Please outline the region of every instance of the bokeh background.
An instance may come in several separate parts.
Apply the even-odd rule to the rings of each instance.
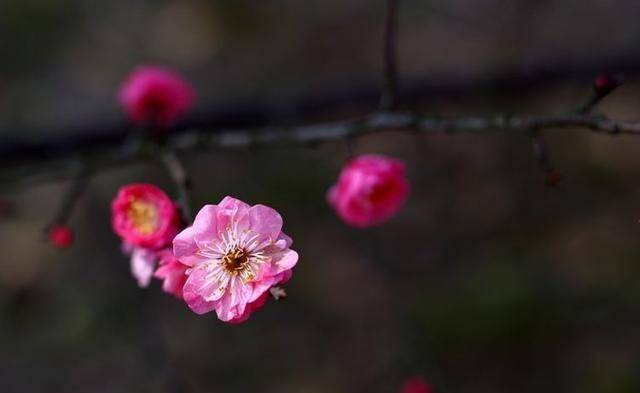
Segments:
[[[0,192],[0,392],[247,392],[334,393],[395,392],[404,378],[423,374],[443,393],[574,392],[632,393],[640,391],[640,201],[639,138],[599,136],[579,129],[546,133],[553,164],[564,176],[559,188],[547,188],[526,135],[492,132],[482,135],[417,135],[389,133],[359,138],[354,151],[389,154],[406,160],[413,191],[405,210],[385,225],[367,230],[350,229],[338,220],[325,203],[325,194],[348,154],[344,140],[313,146],[274,146],[198,152],[183,157],[194,182],[194,206],[216,202],[228,194],[280,210],[301,258],[284,302],[272,302],[240,327],[221,324],[214,315],[198,316],[154,286],[139,290],[109,224],[109,202],[121,184],[137,181],[154,182],[176,193],[164,169],[153,161],[106,170],[93,177],[70,222],[77,231],[76,245],[65,253],[49,247],[41,232],[60,204],[67,182],[45,177],[31,182],[29,174],[5,165]],[[139,63],[161,63],[181,70],[199,91],[195,117],[230,108],[251,113],[260,107],[260,123],[334,119],[375,109],[380,82],[384,1],[185,1],[1,0],[0,9],[0,142],[66,137],[69,132],[121,123],[122,115],[114,97],[122,76]],[[563,112],[577,107],[590,93],[590,82],[597,71],[625,71],[627,83],[597,108],[615,118],[637,119],[640,106],[640,3],[632,0],[401,0],[398,56],[403,106],[435,115]]]

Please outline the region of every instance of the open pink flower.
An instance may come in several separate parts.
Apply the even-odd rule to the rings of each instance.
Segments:
[[[129,184],[121,188],[111,204],[112,216],[112,226],[115,232],[122,238],[124,242],[132,246],[154,249],[158,249],[168,246],[179,230],[180,218],[178,210],[173,201],[160,189],[152,184]]]
[[[170,127],[192,106],[195,95],[192,89],[181,75],[166,68],[154,66],[141,66],[134,69],[126,78],[119,92],[119,100],[127,114],[133,121],[140,123],[146,123],[164,128]]]
[[[328,192],[328,201],[338,214],[347,224],[358,227],[367,227],[382,223],[399,211],[406,201],[410,187],[405,175],[404,165],[401,161],[388,157],[376,155],[362,155],[349,161],[343,169],[337,183]]]
[[[293,240],[282,232],[283,218],[272,208],[262,205],[251,206],[232,197],[226,197],[217,205],[205,205],[197,215],[192,226],[184,230],[176,236],[173,242],[175,257],[192,268],[187,270],[188,277],[183,289],[184,300],[195,313],[202,314],[215,310],[219,319],[228,322],[241,322],[247,319],[251,313],[262,306],[267,299],[269,289],[274,285],[285,282],[291,277],[292,271],[298,260],[298,254],[289,248]]]
[[[153,275],[157,278],[163,281],[162,287],[164,291],[182,299],[183,295],[183,287],[186,281],[186,271],[188,267],[175,258],[171,249],[158,251],[159,262],[159,266]]]
[[[406,380],[401,388],[400,393],[434,393],[434,390],[432,386],[428,381],[421,377],[413,377],[413,378]]]

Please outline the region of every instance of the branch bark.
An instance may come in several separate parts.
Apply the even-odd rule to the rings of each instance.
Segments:
[[[489,132],[511,132],[525,135],[533,130],[546,131],[569,129],[578,129],[611,135],[640,135],[640,122],[620,121],[608,118],[600,115],[572,113],[534,116],[502,115],[477,117],[436,118],[408,112],[396,111],[392,112],[377,112],[361,117],[340,121],[294,126],[272,126],[249,128],[199,128],[187,129],[182,132],[166,136],[165,144],[177,153],[200,149],[223,148],[240,148],[255,145],[309,144],[334,141],[387,131],[435,133],[441,132],[452,133],[462,132],[479,134]],[[127,155],[122,155],[122,145],[103,146],[98,140],[75,150],[74,153],[88,157],[90,167],[95,171],[129,163],[147,157],[143,153],[132,151]],[[44,155],[31,162],[4,163],[3,173],[0,177],[0,181],[8,182],[45,173],[44,179],[56,179],[50,173],[56,169],[55,163],[69,158],[63,155],[50,156]],[[62,177],[69,176],[63,173]]]

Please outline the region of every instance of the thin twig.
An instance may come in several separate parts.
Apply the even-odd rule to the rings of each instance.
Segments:
[[[576,111],[579,114],[587,114],[591,112],[599,102],[609,95],[622,85],[623,81],[623,76],[619,74],[600,73],[594,80],[593,91],[584,104],[579,107]]]
[[[191,129],[167,136],[165,145],[178,153],[201,149],[222,148],[242,148],[254,145],[265,145],[282,146],[288,144],[305,145],[322,142],[339,141],[347,138],[390,131],[432,133],[446,132],[451,133],[463,132],[477,134],[492,132],[513,132],[521,135],[532,129],[540,131],[559,131],[565,129],[581,130],[611,135],[640,135],[640,122],[614,120],[600,115],[569,113],[536,116],[498,115],[486,117],[466,117],[444,118],[431,117],[409,112],[396,111],[394,112],[376,112],[366,116],[341,121],[297,126],[278,126],[247,128],[212,129],[206,128]],[[0,176],[0,183],[16,183],[45,174],[38,181],[53,180],[68,177],[63,167],[54,165],[64,161],[69,157],[62,154],[49,154],[31,158],[32,162],[21,162],[13,165],[6,163]],[[140,153],[123,158],[119,145],[108,147],[103,146],[98,141],[73,151],[91,159],[91,166],[101,170],[134,162],[145,157]],[[57,171],[63,175],[57,177],[51,174]]]
[[[398,0],[386,0],[386,7],[384,31],[383,42],[383,59],[384,85],[379,107],[383,110],[390,110],[395,108],[397,91],[397,47],[396,43],[397,39],[397,6]]]
[[[532,145],[535,156],[542,171],[546,173],[551,170],[551,165],[550,163],[548,150],[546,142],[543,137],[543,136],[536,132],[532,136]]]
[[[167,169],[178,191],[178,200],[183,218],[187,224],[193,220],[192,211],[190,205],[191,183],[188,175],[182,163],[176,153],[173,149],[165,149],[161,155],[162,161]]]
[[[62,202],[50,222],[45,229],[47,230],[57,225],[66,224],[70,217],[77,202],[84,192],[88,183],[89,173],[87,166],[84,162],[79,162],[76,167],[75,172],[70,185],[63,197]]]
[[[605,97],[596,93],[592,93],[589,97],[576,111],[576,113],[581,114],[586,114],[590,113],[593,108]]]
[[[538,132],[534,130],[531,137],[534,154],[537,160],[539,166],[544,175],[546,185],[550,187],[556,187],[561,180],[561,176],[559,172],[553,168],[549,155],[547,144],[543,136]]]

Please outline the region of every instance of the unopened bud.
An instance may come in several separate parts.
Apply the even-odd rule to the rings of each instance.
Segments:
[[[623,78],[619,75],[612,74],[608,73],[601,73],[594,78],[593,87],[597,95],[604,96],[609,94],[623,83]]]
[[[56,225],[49,229],[48,233],[48,237],[51,244],[55,247],[60,249],[64,249],[70,247],[73,243],[74,239],[74,235],[73,230],[69,227],[65,225]]]

